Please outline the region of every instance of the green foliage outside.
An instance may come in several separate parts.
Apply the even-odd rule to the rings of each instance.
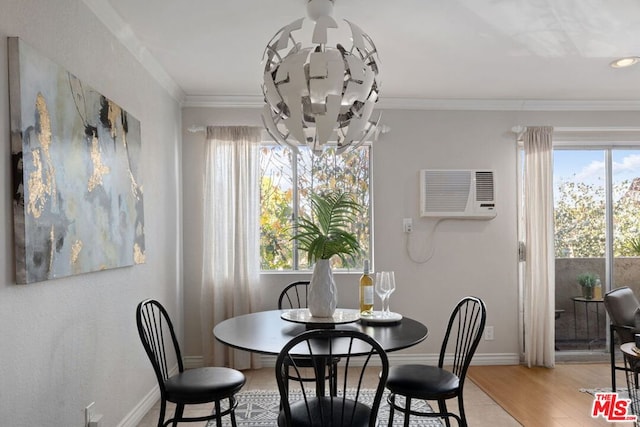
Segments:
[[[556,191],[556,205],[554,213],[555,227],[555,258],[592,257],[605,257],[605,191],[604,186],[572,182],[563,182]],[[624,181],[614,186],[613,190],[614,200],[613,207],[614,229],[613,248],[614,256],[640,256],[640,204],[629,194],[630,182]]]
[[[369,175],[370,147],[365,146],[341,155],[335,155],[334,149],[328,149],[319,156],[303,148],[296,158],[289,149],[276,145],[263,145],[261,153],[261,267],[262,271],[279,270],[304,270],[310,268],[306,255],[298,253],[296,242],[291,240],[294,232],[294,219],[298,205],[297,217],[311,218],[311,195],[334,190],[339,190],[354,195],[354,201],[362,207],[361,211],[350,225],[348,232],[355,234],[361,248],[360,256],[343,260],[338,257],[332,258],[332,268],[362,268],[364,259],[370,259],[370,244],[371,240]]]

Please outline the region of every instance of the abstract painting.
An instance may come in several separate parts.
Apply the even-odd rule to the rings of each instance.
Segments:
[[[143,263],[145,259],[143,192],[140,167],[141,145],[140,122],[115,103],[16,37],[9,37],[8,41],[9,61],[12,170],[16,282],[22,284],[48,280],[79,274]]]

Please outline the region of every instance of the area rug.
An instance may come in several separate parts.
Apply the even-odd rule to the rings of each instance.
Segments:
[[[608,393],[612,391],[612,387],[602,387],[600,388],[580,388],[579,391],[585,393],[595,396],[596,393]],[[628,399],[629,397],[628,389],[625,387],[617,387],[616,390],[620,398]]]
[[[278,391],[274,390],[250,390],[237,393],[238,404],[236,411],[236,418],[238,427],[272,427],[277,426],[277,418],[279,410],[280,397]],[[439,419],[434,419],[422,417],[412,417],[410,424],[411,427],[441,427],[442,424]],[[380,426],[386,426],[388,422],[389,412],[389,406],[386,400],[386,392],[380,406],[378,420]],[[374,390],[370,389],[360,391],[364,395],[361,399],[362,403],[369,403],[373,400]],[[427,402],[420,402],[423,407],[419,408],[417,400],[415,404],[412,401],[412,407],[425,411],[432,411]],[[393,426],[403,426],[403,421],[402,414],[395,413]],[[223,419],[223,426],[226,427],[232,425],[228,416]],[[210,421],[206,427],[215,427],[215,421]],[[292,394],[291,401],[298,397]]]

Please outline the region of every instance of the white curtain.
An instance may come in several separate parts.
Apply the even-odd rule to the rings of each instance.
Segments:
[[[259,144],[261,140],[261,128],[239,127],[208,127],[204,160],[205,168],[203,223],[203,251],[201,294],[201,315],[203,355],[205,365],[229,366],[237,369],[258,368],[258,358],[246,352],[231,349],[223,344],[215,341],[212,331],[214,326],[222,320],[251,312],[259,279]]]
[[[524,306],[525,360],[528,366],[538,366],[553,367],[555,363],[555,270],[553,203],[553,154],[552,141],[553,127],[533,127],[527,128],[523,138],[525,157],[524,173],[525,223],[526,258],[524,278]]]

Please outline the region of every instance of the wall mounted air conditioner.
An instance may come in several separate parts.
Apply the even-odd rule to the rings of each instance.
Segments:
[[[490,170],[443,170],[427,169],[420,171],[420,216],[438,218],[481,219],[493,219],[497,214],[495,205],[494,190],[494,173]]]

